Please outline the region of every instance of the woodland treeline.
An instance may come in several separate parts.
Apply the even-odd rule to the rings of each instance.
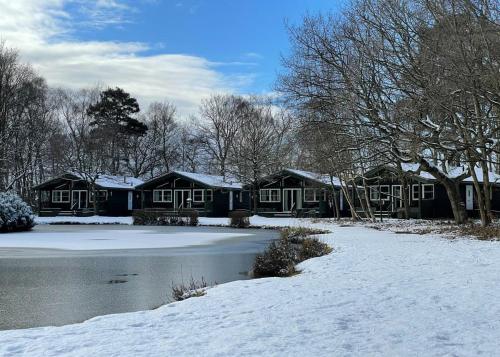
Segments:
[[[48,87],[44,78],[34,71],[31,66],[20,61],[18,51],[0,44],[0,190],[15,190],[31,204],[35,199],[32,186],[68,171],[76,173],[84,177],[92,184],[100,174],[125,175],[147,179],[174,169],[196,172],[219,174],[245,183],[249,183],[292,162],[292,118],[269,98],[228,95],[214,95],[202,101],[198,115],[188,118],[181,117],[177,114],[175,106],[167,101],[151,103],[146,109],[141,109],[136,99],[121,88],[95,88],[76,90]]]
[[[419,170],[428,172],[445,187],[452,206],[456,223],[464,223],[467,219],[464,203],[460,196],[458,182],[472,176],[483,225],[490,224],[493,214],[491,207],[491,183],[488,178],[488,171],[497,169],[499,148],[500,72],[500,3],[496,0],[357,0],[340,16],[329,15],[307,16],[301,25],[289,28],[293,53],[284,59],[285,71],[279,80],[279,88],[299,119],[302,132],[300,138],[307,160],[316,162],[323,172],[340,177],[344,183],[352,183],[355,178],[363,179],[365,172],[376,165],[391,163],[400,168],[402,163],[419,163]],[[465,167],[465,172],[459,176],[453,168],[458,165]],[[405,181],[407,173],[400,169],[401,182]],[[368,214],[374,216],[366,201]],[[403,189],[403,198],[408,191]]]
[[[190,119],[177,116],[176,107],[167,101],[140,108],[136,100],[122,88],[99,88],[72,90],[48,87],[44,79],[27,64],[22,63],[16,50],[0,45],[0,189],[14,189],[32,202],[31,186],[68,170],[78,172],[92,180],[100,172],[146,178],[173,169],[219,174],[248,184],[283,167],[296,167],[329,174],[340,178],[347,198],[350,187],[362,191],[360,202],[368,217],[373,218],[363,174],[377,165],[389,163],[399,168],[402,182],[406,182],[409,174],[401,169],[401,163],[419,163],[419,171],[427,171],[446,188],[457,224],[467,222],[467,216],[457,183],[472,176],[483,225],[488,225],[494,216],[491,210],[491,185],[488,172],[498,170],[500,89],[500,3],[495,0],[353,0],[341,14],[306,15],[301,24],[289,27],[291,50],[283,59],[283,67],[275,88],[277,95],[271,98],[259,96],[214,95],[201,103],[199,113]],[[455,175],[457,165],[466,168],[462,174]],[[407,190],[402,189],[403,200],[407,206]]]

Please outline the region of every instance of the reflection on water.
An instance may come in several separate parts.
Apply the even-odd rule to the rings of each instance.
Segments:
[[[22,328],[51,325],[59,325],[82,321],[95,316],[114,313],[151,309],[170,301],[170,292],[172,284],[187,282],[193,277],[196,281],[203,277],[208,283],[220,283],[248,278],[242,273],[248,271],[252,264],[255,254],[263,249],[271,239],[276,237],[276,232],[259,230],[249,237],[230,240],[209,246],[168,249],[148,249],[124,251],[72,252],[41,250],[11,250],[3,250],[0,254],[0,329]]]

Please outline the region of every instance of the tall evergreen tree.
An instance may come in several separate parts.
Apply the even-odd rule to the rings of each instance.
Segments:
[[[89,107],[87,112],[93,119],[90,125],[94,127],[94,134],[108,138],[110,145],[108,149],[110,160],[109,171],[114,174],[118,174],[120,170],[121,151],[120,149],[126,147],[130,137],[144,135],[148,129],[146,125],[132,116],[140,111],[139,105],[136,99],[131,96],[121,88],[109,88],[101,93],[99,101]]]

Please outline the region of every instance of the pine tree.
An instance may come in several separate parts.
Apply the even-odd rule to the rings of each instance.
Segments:
[[[108,89],[100,93],[100,100],[96,103],[88,108],[87,114],[94,119],[90,124],[93,128],[93,134],[97,136],[109,139],[109,154],[111,161],[109,166],[111,174],[117,174],[120,170],[120,148],[125,148],[131,136],[141,136],[145,134],[148,129],[146,125],[132,116],[140,111],[139,105],[136,99],[119,87]]]

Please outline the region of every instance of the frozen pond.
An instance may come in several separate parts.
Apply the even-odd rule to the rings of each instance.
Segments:
[[[235,280],[247,279],[246,273],[251,267],[255,254],[263,250],[271,239],[277,238],[277,231],[257,229],[240,230],[216,227],[149,227],[119,226],[37,226],[31,236],[38,234],[46,241],[47,234],[61,235],[90,234],[94,231],[100,241],[107,231],[110,237],[118,235],[132,235],[136,231],[139,240],[146,229],[151,241],[157,234],[159,238],[179,236],[193,237],[197,234],[210,236],[209,243],[203,245],[199,242],[192,246],[168,248],[116,249],[94,250],[72,250],[29,248],[0,248],[0,329],[24,328],[37,326],[60,325],[82,321],[95,316],[114,313],[151,309],[170,301],[171,285],[189,281],[192,277],[196,280],[203,278],[209,283],[222,283]],[[224,236],[225,240],[213,240],[218,233]]]

